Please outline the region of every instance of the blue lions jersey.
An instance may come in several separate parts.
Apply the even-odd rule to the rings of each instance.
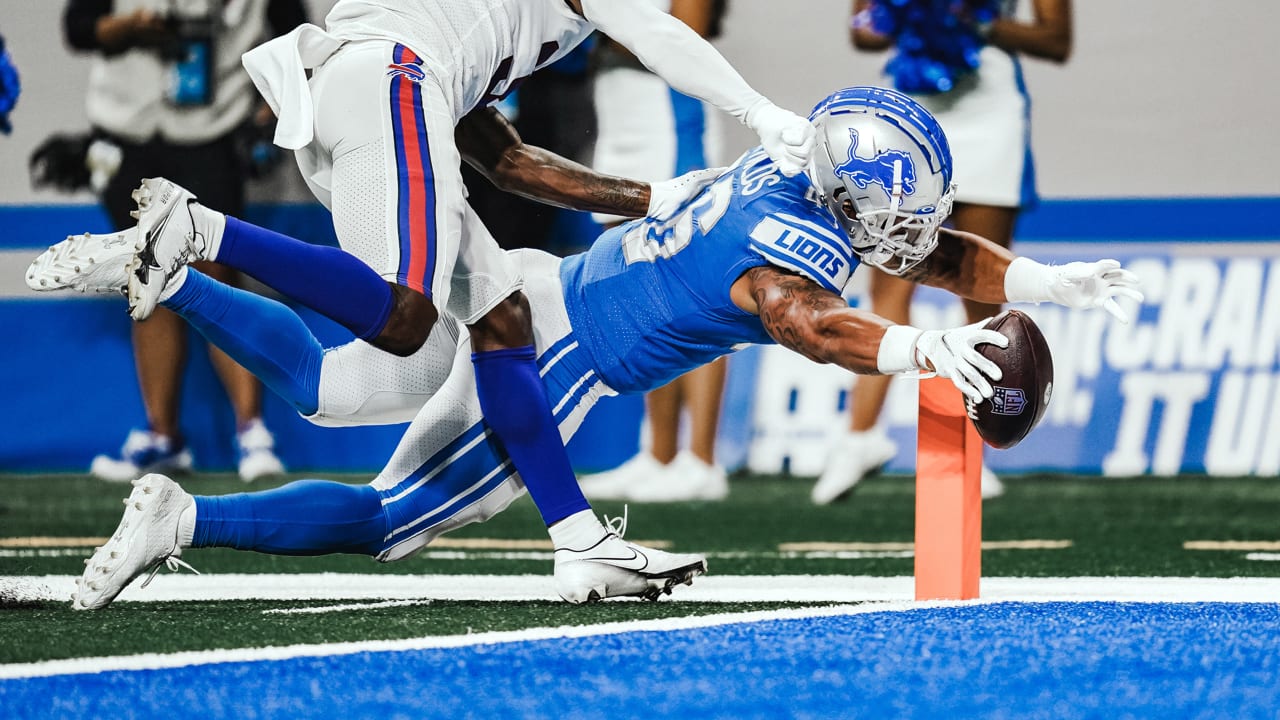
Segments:
[[[746,344],[773,343],[757,316],[744,312],[730,300],[730,286],[750,268],[769,264],[794,271],[839,294],[844,289],[857,262],[847,239],[828,210],[818,202],[805,176],[788,178],[779,173],[763,151],[757,148],[746,155],[669,221],[637,220],[604,233],[587,252],[567,258],[561,265],[565,305],[578,342],[589,352],[602,379],[618,392],[641,392],[658,387],[684,373]]]

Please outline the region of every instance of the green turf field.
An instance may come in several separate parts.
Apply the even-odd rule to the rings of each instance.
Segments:
[[[1279,538],[1280,483],[1274,478],[1203,478],[1108,480],[1039,476],[1006,479],[1007,494],[984,504],[984,541],[1066,541],[1051,549],[990,549],[983,552],[983,576],[1072,577],[1077,576],[1280,577],[1280,553],[1244,549],[1188,550],[1187,541],[1257,541],[1262,550]],[[394,638],[580,624],[777,607],[788,603],[648,603],[625,601],[580,608],[556,602],[497,602],[443,601],[342,612],[284,615],[263,611],[331,604],[315,600],[119,603],[102,612],[72,613],[65,602],[29,597],[12,587],[0,589],[0,663],[95,655]],[[845,502],[819,509],[808,502],[809,480],[752,476],[733,478],[729,500],[719,503],[630,506],[628,536],[639,541],[666,541],[674,550],[707,552],[712,575],[911,575],[913,559],[903,545],[912,541],[914,484],[909,477],[870,478]],[[0,503],[0,577],[79,574],[93,538],[104,538],[115,529],[128,488],[78,476],[5,476]],[[203,573],[343,573],[437,575],[549,575],[550,553],[462,546],[382,566],[364,557],[283,558],[226,550],[190,550],[183,557]],[[453,533],[447,539],[545,540],[533,504],[524,498],[494,520]],[[200,495],[243,491],[246,487],[230,475],[201,475],[182,479],[184,487]],[[597,503],[598,511],[621,514],[620,503]]]

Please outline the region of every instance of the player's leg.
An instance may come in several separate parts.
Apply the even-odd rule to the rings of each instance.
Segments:
[[[448,311],[469,327],[477,401],[487,423],[500,440],[524,482],[557,546],[576,543],[579,535],[602,536],[605,532],[579,487],[563,445],[537,359],[533,320],[528,299],[521,291],[521,274],[512,257],[502,251],[471,208],[462,204],[464,238],[454,275],[455,291]]]
[[[171,562],[189,547],[231,547],[274,554],[311,555],[334,553],[368,554],[386,562],[409,556],[446,531],[493,516],[522,493],[521,480],[481,417],[467,347],[459,346],[447,384],[420,410],[387,466],[370,486],[357,486],[318,480],[299,481],[271,491],[216,497],[193,497],[165,476],[149,475],[136,481],[119,528],[88,562],[72,604],[77,610],[105,607],[135,578],[162,562]],[[639,571],[571,552],[557,552],[557,590],[574,601],[628,594],[653,596],[706,570],[702,557],[650,551],[611,537],[600,545],[616,557],[634,557],[647,565]],[[550,321],[537,336],[541,364],[559,401],[556,417],[567,440],[600,395],[612,392],[591,377],[592,371],[570,336],[562,302],[557,298],[558,278],[551,275],[538,299]],[[561,565],[579,584],[561,583]]]
[[[525,469],[509,460],[511,442],[499,432],[483,404],[476,375],[487,371],[484,360],[473,363],[462,347],[445,387],[423,410],[377,482],[394,517],[386,560],[405,556],[447,530],[491,516],[517,496],[521,486],[529,487]],[[549,528],[556,551],[555,584],[558,593],[571,603],[622,595],[653,596],[706,571],[702,556],[667,553],[637,546],[601,526],[589,508],[572,513]],[[537,322],[532,335],[532,371],[545,385],[555,442],[561,450],[601,395],[613,394],[596,376],[589,359],[573,339],[564,306],[555,259],[543,253],[524,251],[512,254],[523,266],[529,305]],[[459,264],[473,271],[481,268],[465,250]],[[629,557],[645,558],[632,564],[618,559]],[[512,413],[511,407],[502,406],[497,412]],[[455,438],[446,445],[440,445],[440,438]],[[449,430],[441,436],[435,431],[442,426]],[[540,506],[545,518],[554,516]]]
[[[647,393],[645,397],[645,409],[650,427],[650,445],[649,454],[659,463],[665,466],[674,461],[679,451],[679,429],[684,395],[687,385],[682,376],[661,387]]]
[[[891,376],[866,375],[856,378],[851,395],[851,423],[849,432],[837,440],[831,449],[823,472],[811,491],[811,500],[818,505],[828,504],[847,494],[869,473],[890,460],[896,453],[897,447],[877,425],[889,390]],[[915,286],[911,282],[868,268],[872,273],[870,281],[871,311],[898,324],[909,324],[910,305]]]
[[[145,316],[163,292],[171,272],[190,259],[210,259],[236,268],[350,329],[356,336],[394,354],[409,355],[421,347],[438,315],[434,304],[446,301],[447,280],[454,252],[435,210],[431,165],[436,143],[452,148],[452,117],[423,113],[423,107],[443,104],[443,92],[433,83],[412,82],[406,75],[386,73],[386,67],[407,50],[390,42],[350,43],[314,72],[312,91],[316,121],[316,140],[299,155],[310,159],[304,169],[323,178],[308,177],[309,183],[328,187],[342,250],[313,245],[210,211],[184,190],[162,180],[148,180],[139,191],[139,229],[146,237],[130,285],[130,301],[135,317]],[[423,104],[423,85],[433,102]]]

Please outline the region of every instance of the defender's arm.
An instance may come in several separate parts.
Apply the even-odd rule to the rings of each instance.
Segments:
[[[525,144],[513,126],[495,108],[481,108],[466,115],[455,129],[455,142],[463,158],[499,189],[552,205],[586,212],[599,212],[627,217],[647,216],[665,221],[720,175],[722,168],[693,171],[669,180],[647,183],[603,174],[542,148]]]
[[[648,0],[565,0],[569,5],[602,32],[634,54],[639,61],[679,92],[709,102],[738,119],[757,133],[765,150],[786,176],[793,176],[803,171],[812,159],[815,131],[806,119],[777,106],[751,87],[719,52],[685,23],[658,9]]]
[[[525,144],[509,121],[494,108],[481,108],[466,115],[455,129],[455,142],[464,159],[499,189],[556,206],[584,211],[609,213],[631,217],[645,216],[650,204],[650,184],[597,173],[587,167],[541,148]]]

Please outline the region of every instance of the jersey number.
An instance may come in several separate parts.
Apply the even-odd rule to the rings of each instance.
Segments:
[[[732,197],[732,174],[726,174],[701,193],[699,197],[671,219],[662,222],[647,219],[628,230],[622,240],[625,263],[629,265],[635,262],[653,262],[659,258],[670,258],[688,246],[692,239],[695,227],[704,235],[711,231],[728,210]]]
[[[490,81],[486,94],[481,98],[477,107],[487,107],[504,99],[518,88],[528,76],[513,79],[509,78],[515,59],[510,56],[503,59],[498,65]],[[542,45],[535,66],[536,71],[560,49],[557,41],[548,41]]]

